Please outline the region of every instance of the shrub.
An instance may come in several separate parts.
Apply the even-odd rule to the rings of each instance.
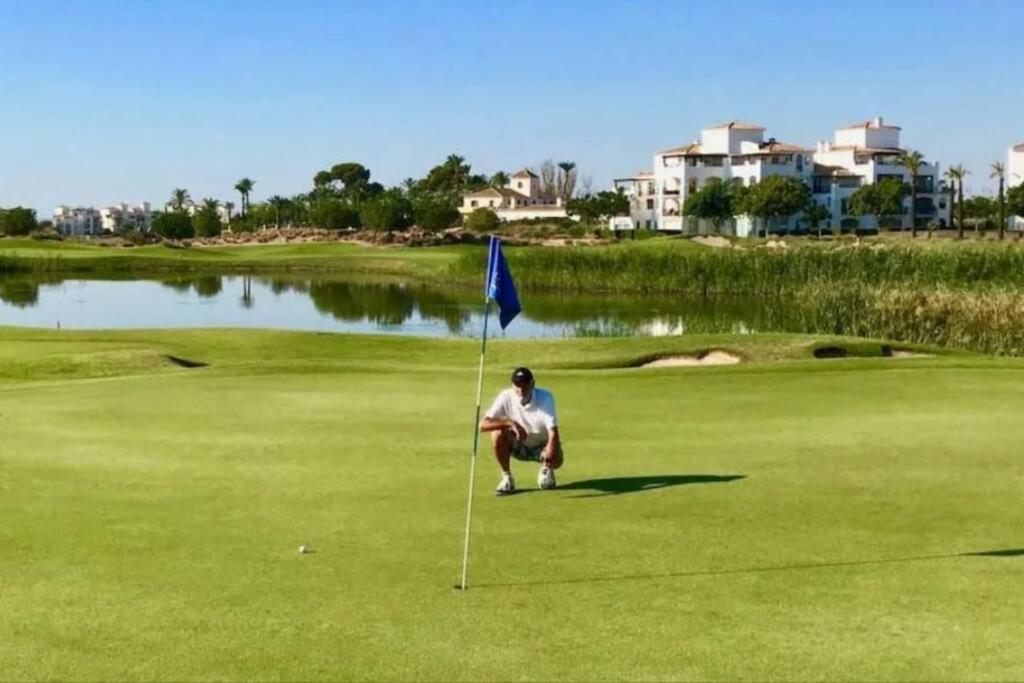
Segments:
[[[152,222],[152,227],[153,231],[162,236],[169,239],[186,239],[194,236],[194,230],[191,219],[186,213],[176,211],[172,212],[162,213],[155,216]]]
[[[468,230],[476,232],[492,232],[498,228],[500,224],[500,220],[494,211],[486,208],[477,208],[464,219],[464,227]]]

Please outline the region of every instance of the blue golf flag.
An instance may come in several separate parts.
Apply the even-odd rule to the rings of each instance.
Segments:
[[[490,239],[490,244],[485,296],[498,304],[500,325],[503,330],[521,312],[521,308],[513,279],[501,250],[500,240],[493,235]]]

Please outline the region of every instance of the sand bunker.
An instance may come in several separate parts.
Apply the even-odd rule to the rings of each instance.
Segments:
[[[722,350],[713,350],[699,356],[673,356],[662,358],[646,363],[641,367],[683,367],[733,365],[741,362],[740,357]]]
[[[733,246],[730,240],[721,236],[715,236],[698,236],[691,239],[692,242],[715,248],[728,248]]]

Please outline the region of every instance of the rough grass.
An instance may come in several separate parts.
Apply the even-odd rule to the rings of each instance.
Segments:
[[[0,680],[1019,680],[1024,674],[1017,592],[1024,573],[1019,522],[1022,362],[959,355],[917,359],[806,360],[818,344],[846,344],[870,356],[879,343],[781,336],[493,343],[485,386],[486,398],[503,386],[509,366],[528,361],[557,396],[567,452],[561,491],[532,492],[532,467],[515,469],[526,492],[506,500],[489,495],[497,477],[485,456],[480,462],[469,592],[451,591],[458,574],[478,348],[472,342],[241,331],[76,333],[1,330],[0,335]],[[729,349],[749,361],[733,368],[592,369],[642,356],[712,347]],[[168,354],[211,363],[200,370],[148,362]],[[65,371],[68,357],[96,359]],[[119,363],[116,354],[150,359],[142,363]]]

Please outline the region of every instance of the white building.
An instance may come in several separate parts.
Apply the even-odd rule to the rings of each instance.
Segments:
[[[102,221],[100,212],[92,207],[70,207],[62,205],[56,208],[53,213],[53,226],[61,235],[96,235],[102,233]]]
[[[465,195],[463,204],[458,211],[465,216],[480,208],[487,208],[493,210],[500,220],[511,221],[542,218],[566,218],[567,214],[562,199],[542,194],[539,177],[528,169],[524,169],[511,176],[507,184],[500,188],[489,188]]]
[[[146,232],[150,230],[153,214],[149,202],[133,206],[123,203],[105,208],[100,211],[102,229],[107,232],[115,232],[119,229],[132,229]]]
[[[630,207],[630,217],[617,217],[612,219],[612,229],[617,230],[646,229],[654,229],[655,223],[655,210],[656,198],[654,173],[648,171],[642,171],[628,177],[615,179],[613,183],[614,190],[622,193],[629,199]]]
[[[1006,188],[1014,187],[1024,184],[1024,142],[1009,148],[1007,157],[1006,170]],[[1024,230],[1024,217],[1015,216],[1011,218],[1010,225],[1011,229],[1020,230]]]
[[[230,224],[231,211],[223,204],[218,204],[216,212],[222,224]],[[201,204],[197,204],[189,200],[182,208],[190,217],[194,217],[198,211],[203,208]],[[164,210],[165,213],[171,213],[177,210],[175,206],[170,203],[165,203]]]
[[[656,153],[653,158],[652,186],[645,173],[615,181],[615,187],[630,193],[633,226],[650,227],[659,231],[695,233],[709,228],[682,216],[682,208],[687,198],[710,183],[734,180],[745,186],[751,186],[772,175],[784,175],[799,178],[810,184],[813,163],[810,149],[764,137],[764,127],[754,124],[732,121],[701,130],[700,140]],[[724,232],[744,236],[751,234],[756,227],[749,217],[742,216],[719,228]],[[796,226],[798,217],[789,222]],[[622,225],[613,220],[612,226]]]
[[[860,186],[894,178],[909,185],[910,177],[908,170],[899,164],[899,156],[906,150],[900,146],[900,128],[885,123],[880,116],[867,121],[836,129],[833,141],[818,142],[814,157],[813,185],[814,201],[827,209],[831,217],[824,225],[830,228],[861,229],[875,229],[880,227],[875,216],[854,216],[849,213],[849,198]],[[944,227],[950,224],[951,203],[937,163],[926,163],[919,168],[917,179],[916,214],[919,225],[933,221]],[[905,202],[903,215],[893,227],[904,229],[910,228],[910,197]]]

